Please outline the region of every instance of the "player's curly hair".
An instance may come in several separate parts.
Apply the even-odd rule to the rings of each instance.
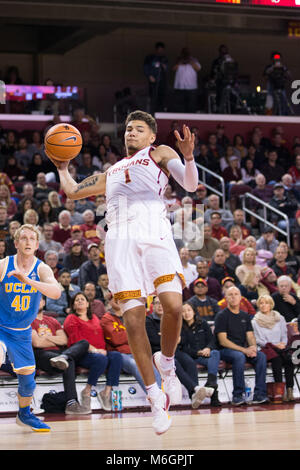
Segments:
[[[155,118],[150,114],[146,112],[139,110],[138,110],[131,112],[127,117],[125,123],[125,127],[127,127],[127,126],[130,121],[137,120],[145,122],[156,136],[157,132],[157,124]]]

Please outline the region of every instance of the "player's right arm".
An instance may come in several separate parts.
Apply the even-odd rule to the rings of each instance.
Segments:
[[[0,264],[0,279],[1,281],[4,273],[5,268],[7,264],[6,265],[7,261],[5,257],[4,259],[1,259]]]
[[[54,164],[57,168],[59,175],[61,187],[69,199],[77,200],[86,198],[97,195],[105,194],[106,186],[106,173],[100,173],[93,175],[89,176],[79,183],[78,183],[73,179],[68,170],[69,162],[65,162],[59,161],[49,157]]]

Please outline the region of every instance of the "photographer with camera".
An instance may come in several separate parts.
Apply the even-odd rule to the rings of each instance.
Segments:
[[[275,51],[271,53],[271,57],[272,63],[267,66],[264,71],[263,76],[267,78],[267,93],[268,91],[266,102],[266,114],[283,115],[287,115],[294,114],[288,99],[285,88],[287,83],[291,78],[289,70],[283,63],[281,54]]]
[[[175,92],[176,110],[178,112],[194,113],[197,111],[198,99],[198,80],[197,73],[201,70],[201,66],[197,59],[191,56],[189,49],[185,47],[183,48],[179,57],[173,69],[175,72],[174,88]]]
[[[213,61],[211,71],[211,79],[215,81],[216,91],[216,101],[218,112],[226,114],[234,113],[237,110],[238,106],[243,107],[243,105],[240,99],[238,91],[238,64],[231,56],[226,45],[220,45],[219,50],[219,56]]]

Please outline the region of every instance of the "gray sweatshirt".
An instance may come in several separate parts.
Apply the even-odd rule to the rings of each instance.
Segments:
[[[277,344],[281,342],[287,344],[287,328],[286,321],[282,315],[280,315],[280,321],[275,323],[272,329],[266,328],[259,325],[254,317],[252,321],[252,325],[257,344],[258,346],[263,347],[268,343]]]

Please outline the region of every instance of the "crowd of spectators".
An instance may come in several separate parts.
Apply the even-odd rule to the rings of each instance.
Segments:
[[[243,403],[244,365],[250,362],[257,375],[253,399],[255,403],[264,403],[266,399],[266,359],[271,360],[275,380],[282,382],[281,365],[286,369],[287,399],[293,400],[291,365],[286,349],[288,344],[287,324],[298,319],[300,312],[300,264],[299,260],[300,212],[300,138],[286,143],[281,127],[276,128],[270,139],[262,135],[260,128],[254,128],[250,142],[244,142],[243,136],[237,136],[231,144],[221,124],[210,135],[207,141],[202,140],[196,128],[195,160],[222,175],[226,182],[227,201],[226,208],[221,207],[219,197],[200,183],[195,194],[184,194],[171,178],[164,196],[167,213],[171,223],[185,278],[182,334],[176,352],[176,367],[179,378],[188,391],[193,407],[200,406],[192,400],[198,384],[198,367],[207,368],[206,390],[211,390],[211,406],[220,406],[217,383],[220,360],[232,364],[234,388],[232,402],[236,406]],[[66,393],[66,414],[90,413],[90,393],[100,376],[106,372],[106,387],[97,395],[104,411],[111,409],[111,389],[118,386],[121,371],[133,375],[145,391],[140,375],[130,351],[121,313],[110,292],[105,262],[105,195],[73,202],[68,199],[60,188],[55,168],[44,154],[42,143],[43,136],[36,132],[28,136],[2,131],[0,143],[0,258],[16,253],[13,241],[14,232],[22,223],[31,223],[40,227],[41,239],[37,256],[50,266],[61,287],[62,294],[58,302],[47,299],[40,312],[33,337],[38,366],[48,372],[63,370]],[[108,135],[101,135],[91,122],[82,121],[83,115],[79,112],[74,121],[84,136],[84,150],[69,166],[74,178],[79,181],[97,171],[103,171],[120,158],[122,152]],[[292,232],[291,247],[280,233],[252,218],[248,220],[240,205],[240,197],[245,189],[289,216]],[[148,297],[146,324],[153,353],[159,348],[159,327],[162,310],[158,297]],[[78,366],[88,369],[88,381],[79,401],[74,390],[75,370]],[[194,239],[177,236],[182,219],[194,229]],[[268,219],[279,228],[286,229],[281,218]],[[40,354],[42,349],[49,352],[45,355]]]

